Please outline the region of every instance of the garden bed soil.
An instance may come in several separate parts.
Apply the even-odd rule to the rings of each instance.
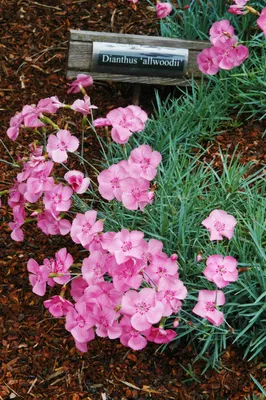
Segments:
[[[202,374],[205,362],[193,362],[195,355],[191,346],[184,346],[174,349],[170,346],[162,355],[156,345],[150,344],[142,352],[136,352],[122,346],[118,340],[112,341],[100,338],[90,343],[88,353],[82,354],[76,350],[72,339],[64,327],[64,321],[52,318],[42,305],[43,299],[33,294],[28,279],[26,263],[30,257],[42,259],[53,255],[61,247],[66,246],[75,259],[77,248],[70,239],[52,238],[45,236],[33,224],[27,229],[24,242],[16,243],[11,240],[8,223],[13,216],[4,199],[0,212],[1,224],[0,243],[0,360],[2,367],[0,371],[0,399],[60,399],[71,400],[86,399],[90,400],[156,399],[243,399],[247,396],[259,392],[251,378],[255,377],[262,385],[266,384],[264,363],[242,361],[242,350],[230,346],[222,356],[220,371],[210,370]],[[5,135],[10,118],[26,104],[36,103],[39,99],[56,94],[61,101],[72,102],[77,96],[66,95],[67,80],[65,74],[69,28],[101,31],[155,35],[158,28],[155,24],[154,15],[144,4],[135,6],[126,0],[120,0],[103,2],[99,0],[59,1],[2,0],[0,7],[1,40],[0,45],[0,94],[1,138],[15,156],[23,151],[23,146],[33,140],[29,135],[21,137],[15,145]],[[219,148],[232,154],[238,145],[237,154],[241,151],[241,162],[255,161],[258,169],[265,164],[265,143],[263,137],[264,127],[259,122],[246,124],[244,118],[237,129],[229,126],[218,136],[206,154],[206,161],[213,160],[218,169],[220,164]],[[93,103],[99,107],[98,116],[104,116],[107,110],[120,106],[126,106],[131,103],[132,89],[128,84],[96,83],[89,91]],[[6,164],[1,163],[0,176],[0,191],[11,185],[16,172]],[[140,102],[145,110],[152,111],[153,88],[145,87]],[[99,157],[98,147],[91,137],[86,146],[87,156],[93,158]],[[0,143],[0,158],[10,161],[7,153]]]

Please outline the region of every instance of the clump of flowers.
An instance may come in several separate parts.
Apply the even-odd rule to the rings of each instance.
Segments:
[[[21,113],[11,119],[10,127],[7,133],[11,140],[15,140],[22,129],[31,127],[40,134],[45,133],[45,146],[35,141],[29,145],[29,157],[19,160],[22,168],[9,191],[8,205],[12,208],[14,220],[10,224],[12,240],[22,241],[24,237],[23,225],[37,221],[37,225],[45,235],[70,235],[73,242],[83,250],[84,258],[75,261],[66,248],[59,249],[53,258],[47,257],[39,263],[33,258],[28,259],[27,268],[32,289],[36,295],[44,296],[48,287],[55,288],[60,287],[60,293],[44,301],[44,305],[55,318],[65,318],[65,327],[73,337],[77,348],[82,352],[87,351],[87,344],[97,336],[120,340],[122,344],[136,350],[141,350],[150,342],[161,344],[168,343],[177,336],[177,331],[168,328],[167,319],[175,317],[169,328],[178,328],[181,319],[178,315],[187,296],[187,289],[180,278],[177,254],[167,255],[163,250],[163,241],[151,238],[146,240],[142,231],[123,228],[116,232],[105,230],[105,221],[93,207],[81,211],[76,206],[80,195],[95,195],[98,191],[105,201],[117,200],[128,210],[143,211],[156,200],[156,190],[150,186],[156,176],[163,156],[146,144],[133,149],[127,158],[98,173],[97,180],[89,177],[84,167],[84,172],[75,169],[69,170],[67,166],[68,160],[77,157],[77,161],[84,165],[84,131],[81,142],[73,132],[57,125],[50,114],[55,114],[60,107],[81,113],[83,129],[87,118],[98,107],[92,105],[84,87],[92,85],[92,78],[80,74],[70,86],[69,93],[83,92],[84,100],[76,101],[71,105],[63,104],[55,97],[40,100],[37,106],[25,106]],[[110,111],[105,118],[94,119],[94,127],[111,126],[111,137],[116,144],[124,146],[133,133],[143,131],[148,115],[139,107],[131,105]],[[207,279],[222,288],[238,279],[237,262],[233,257],[216,254],[208,257],[204,274]],[[222,291],[199,290],[198,304],[191,311],[219,327],[225,317],[218,307],[226,302]],[[222,210],[214,210],[201,224],[211,232],[210,240],[232,239],[237,220]],[[202,261],[202,253],[197,256],[197,263]],[[60,177],[61,167],[68,170]],[[217,31],[213,40],[223,35]],[[93,185],[98,187],[94,193]]]
[[[222,20],[214,23],[210,29],[209,33],[212,46],[203,50],[203,51],[198,54],[197,59],[198,66],[201,72],[210,75],[215,75],[220,69],[225,70],[230,70],[235,67],[239,66],[248,58],[249,54],[248,48],[242,44],[238,44],[238,39],[234,33],[234,29],[228,20]],[[235,4],[231,5],[228,10],[230,13],[238,15],[244,15],[250,13],[260,17],[257,20],[257,24],[266,36],[266,7],[260,13],[255,9],[247,4],[249,0],[233,0]]]
[[[142,145],[132,151],[128,160],[124,160],[116,164],[101,172],[98,177],[99,187],[99,191],[103,198],[107,200],[111,200],[115,198],[119,201],[121,201],[126,208],[130,210],[136,210],[139,208],[143,211],[146,205],[152,203],[154,196],[154,192],[150,190],[150,181],[154,179],[157,173],[157,168],[162,158],[160,153],[151,149],[149,145]]]
[[[218,288],[224,288],[232,282],[236,282],[238,278],[237,264],[237,260],[231,256],[224,257],[219,254],[208,256],[206,263],[206,267],[203,273],[209,281],[215,283]],[[198,296],[198,304],[193,308],[192,312],[206,319],[217,327],[224,322],[224,316],[223,312],[219,311],[218,306],[221,306],[225,304],[225,294],[220,290],[213,291],[205,290],[200,290]],[[224,236],[229,239],[233,237],[235,227],[237,222],[233,216],[228,214],[222,210],[213,210],[210,214],[208,218],[202,221],[202,225],[206,227],[211,233],[210,240],[222,240]],[[199,257],[199,263],[202,259],[202,256]]]
[[[241,44],[238,44],[238,38],[234,34],[234,30],[229,21],[227,20],[222,20],[213,24],[210,30],[210,40],[213,46],[205,49],[197,55],[197,60],[199,68],[204,74],[215,75],[220,69],[229,70],[242,64],[249,54],[247,47]]]

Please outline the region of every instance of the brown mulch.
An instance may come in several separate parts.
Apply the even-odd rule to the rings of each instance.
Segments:
[[[26,270],[26,262],[31,257],[41,260],[54,254],[61,247],[66,246],[75,259],[77,248],[69,238],[48,238],[32,225],[27,230],[23,244],[11,241],[8,223],[11,219],[11,213],[5,202],[0,211],[1,225],[0,246],[0,399],[24,399],[75,400],[84,399],[93,400],[158,399],[242,399],[258,391],[250,376],[254,376],[262,385],[266,384],[264,364],[248,363],[242,360],[241,350],[229,347],[221,359],[222,370],[203,372],[204,362],[192,363],[195,356],[191,347],[184,346],[173,350],[169,349],[162,354],[158,351],[158,347],[150,344],[143,352],[136,352],[124,347],[117,341],[98,339],[90,343],[88,353],[83,355],[76,350],[72,339],[64,327],[64,321],[52,318],[42,305],[43,299],[32,293]],[[64,0],[60,1],[2,0],[0,4],[0,95],[1,137],[10,149],[13,145],[5,136],[10,118],[26,104],[36,103],[39,99],[57,94],[61,101],[72,102],[75,97],[66,95],[67,80],[65,74],[69,28],[138,34],[156,35],[157,30],[152,13],[146,7],[145,2],[137,6],[137,10],[125,0],[106,1],[96,0]],[[265,162],[265,142],[262,136],[264,128],[261,124],[245,123],[237,129],[229,128],[219,136],[206,157],[219,165],[219,147],[232,153],[237,144],[242,154],[242,161],[255,160],[260,168]],[[114,107],[128,105],[131,101],[131,86],[107,82],[95,84],[89,93],[93,101],[99,108],[99,116],[103,116],[106,111]],[[7,165],[0,162],[0,190],[10,183],[15,173]],[[154,99],[153,88],[146,87],[140,101],[146,110],[151,110],[151,99]],[[22,149],[24,137],[13,148],[13,154]],[[9,159],[0,143],[0,158]],[[87,151],[97,151],[94,147],[89,147]]]

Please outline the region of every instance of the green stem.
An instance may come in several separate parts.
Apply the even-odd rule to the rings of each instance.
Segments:
[[[49,117],[45,116],[43,116],[40,118],[41,122],[51,125],[54,129],[59,130],[60,130],[60,127],[52,121]]]

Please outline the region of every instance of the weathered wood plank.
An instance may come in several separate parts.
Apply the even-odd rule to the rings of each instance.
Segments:
[[[92,42],[70,42],[69,52],[68,65],[68,70],[78,70],[90,72],[91,67],[92,55]],[[197,55],[200,51],[190,50],[189,53],[187,72],[186,76],[191,77],[192,73],[197,77],[202,76],[197,66],[196,59]]]
[[[68,60],[68,69],[71,69],[76,70],[74,69],[85,70],[90,71],[91,67],[92,57],[92,42],[74,42],[70,41],[69,47]]]
[[[174,85],[185,86],[189,85],[189,79],[193,76],[197,79],[202,75],[198,68],[196,59],[199,52],[203,49],[212,45],[208,42],[183,40],[172,38],[167,38],[150,36],[134,35],[100,32],[84,31],[70,30],[70,37],[67,76],[72,78],[77,76],[80,73],[85,73],[90,75],[96,80],[111,80],[121,82],[167,85]],[[187,67],[185,72],[184,77],[173,78],[165,77],[143,76],[127,75],[119,73],[119,67],[116,74],[97,72],[91,72],[92,64],[93,42],[99,42],[136,45],[149,46],[153,46],[188,49],[189,51]]]
[[[112,33],[100,32],[70,30],[70,41],[76,41],[83,42],[98,41],[114,43],[122,43],[146,45],[153,46],[178,47],[187,49],[200,51],[207,47],[211,47],[209,42],[199,41],[184,40],[173,38],[167,38],[154,36],[132,35]]]
[[[73,70],[69,69],[67,72],[67,77],[72,78],[76,77],[78,73],[79,74],[89,74],[94,80],[103,81],[110,81],[130,83],[152,84],[157,85],[170,85],[185,86],[189,86],[190,84],[189,80],[184,79],[172,78],[152,77],[125,75],[113,74],[99,73],[81,70]]]

